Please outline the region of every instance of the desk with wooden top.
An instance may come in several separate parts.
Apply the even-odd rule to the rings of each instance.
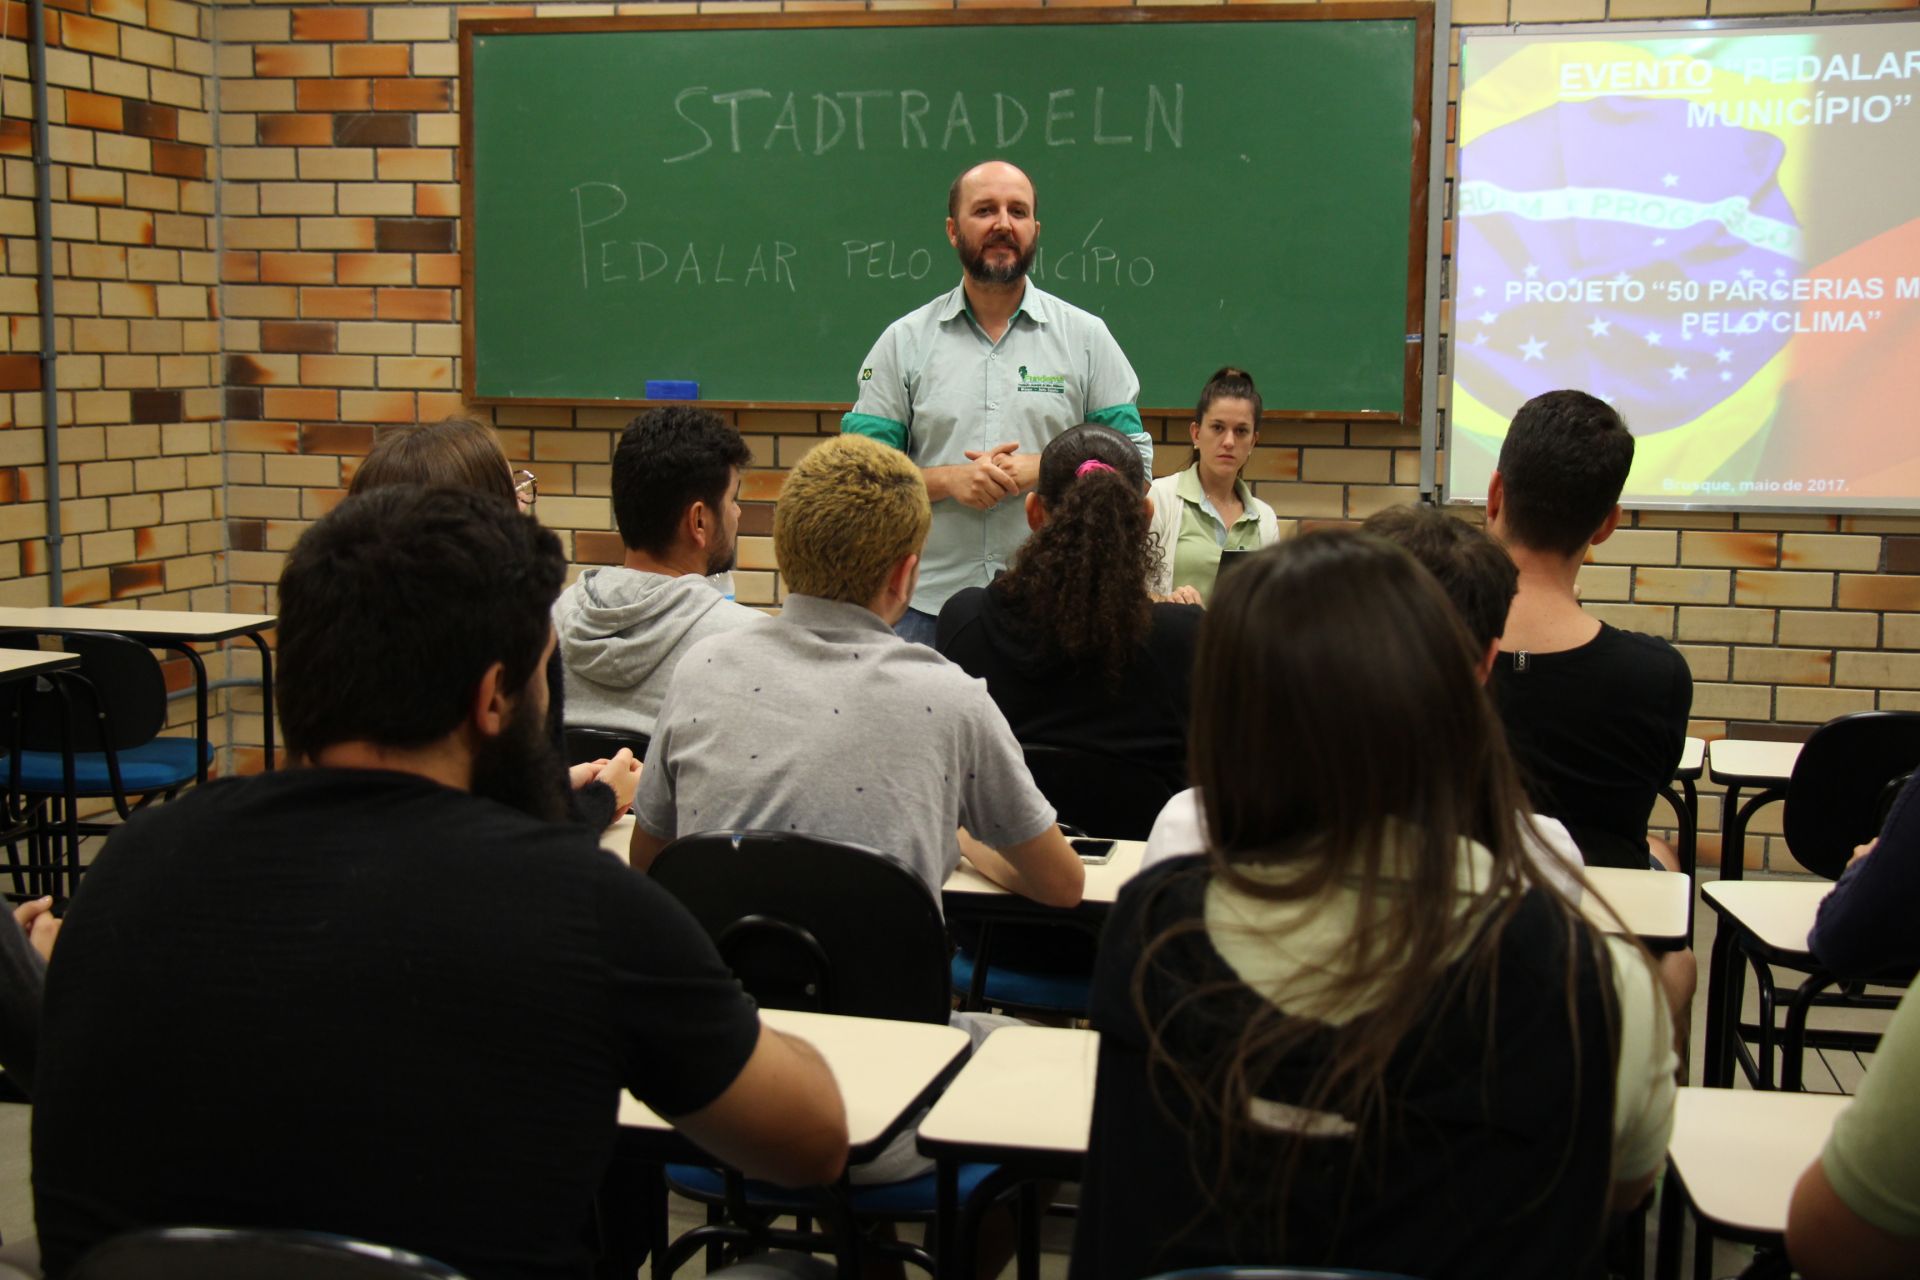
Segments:
[[[787,1010],[763,1009],[760,1016],[766,1026],[810,1043],[825,1060],[839,1086],[847,1111],[851,1165],[874,1159],[945,1086],[964,1062],[970,1041],[967,1033],[950,1025],[852,1017]],[[632,1148],[652,1159],[712,1162],[712,1158],[674,1130],[670,1122],[630,1094],[622,1094],[617,1118]]]
[[[1099,1034],[1088,1030],[1021,1026],[1000,1029],[989,1036],[919,1124],[918,1150],[937,1161],[939,1275],[972,1276],[977,1217],[962,1214],[958,1198],[958,1169],[965,1162],[984,1162],[1000,1166],[972,1194],[970,1204],[981,1207],[996,1197],[996,1189],[1038,1179],[1079,1180],[1089,1145],[1098,1057]],[[1028,1259],[1037,1252],[1038,1205],[1030,1198],[1022,1215],[1022,1274],[1032,1274]]]
[[[1851,1100],[1845,1096],[1683,1087],[1678,1091],[1659,1223],[1656,1280],[1679,1280],[1682,1222],[1689,1207],[1696,1217],[1696,1274],[1705,1275],[1716,1235],[1755,1243],[1776,1242],[1785,1229],[1792,1192],[1802,1172],[1819,1155],[1838,1115]]]
[[[1726,787],[1722,817],[1721,880],[1739,881],[1744,875],[1744,836],[1753,813],[1766,804],[1785,798],[1786,788],[1803,745],[1799,743],[1727,739],[1714,740],[1707,752],[1707,776]],[[1743,806],[1739,799],[1742,787],[1760,788]]]
[[[1826,880],[1713,881],[1702,887],[1705,900],[1720,918],[1709,967],[1704,1084],[1731,1086],[1737,1064],[1757,1091],[1774,1089],[1774,1047],[1780,1046],[1778,1089],[1795,1092],[1801,1088],[1806,1048],[1869,1052],[1879,1043],[1877,1031],[1808,1027],[1809,1012],[1818,1005],[1844,1004],[1850,1007],[1891,1011],[1899,1002],[1897,995],[1867,990],[1868,986],[1906,987],[1914,977],[1911,971],[1885,972],[1839,996],[1840,981],[1810,951],[1810,935],[1821,904],[1835,886]],[[1759,1001],[1758,1015],[1750,1028],[1742,1022],[1745,965],[1753,968]],[[1798,987],[1776,991],[1775,966],[1806,975]],[[1776,1009],[1786,1010],[1776,1027]],[[1749,1031],[1754,1044],[1748,1053]]]
[[[766,1027],[807,1042],[822,1056],[836,1081],[846,1112],[849,1140],[848,1167],[874,1159],[937,1097],[965,1061],[970,1042],[968,1033],[948,1025],[865,1018],[763,1008],[761,1018]],[[623,1092],[618,1110],[619,1148],[622,1157],[655,1165],[671,1163],[720,1164],[644,1103]],[[798,1191],[801,1203],[815,1205],[831,1226],[841,1274],[856,1274],[862,1247],[845,1208],[848,1185],[845,1173],[835,1186]],[[703,1247],[697,1231],[668,1246],[663,1207],[651,1233],[652,1275],[668,1274],[691,1252]],[[789,1238],[787,1233],[770,1230],[754,1237],[764,1244],[813,1248],[817,1242]],[[651,1185],[663,1196],[666,1184],[657,1180]]]
[[[272,657],[262,633],[278,625],[275,615],[177,611],[105,609],[69,607],[0,607],[0,632],[73,633],[106,633],[123,635],[145,645],[180,653],[188,659],[195,673],[198,737],[203,746],[209,741],[208,679],[203,659],[192,645],[245,637],[257,648],[261,658],[265,768],[272,769],[275,763]],[[204,748],[199,754],[198,781],[207,781],[207,766]]]
[[[1743,958],[1751,960],[1761,992],[1761,1015],[1756,1026],[1756,1053],[1748,1067],[1757,1088],[1772,1089],[1773,1003],[1771,965],[1778,964],[1808,973],[1818,968],[1809,951],[1808,938],[1820,904],[1834,886],[1826,880],[1719,880],[1702,885],[1703,897],[1719,919],[1709,965],[1703,1085],[1731,1087],[1735,1065],[1745,1052],[1740,1019],[1745,986],[1741,972]],[[1790,1078],[1798,1089],[1798,1056],[1790,1042],[1783,1066],[1783,1084]]]
[[[1067,918],[1099,919],[1111,908],[1124,887],[1140,870],[1146,843],[1117,840],[1111,861],[1087,866],[1082,902],[1078,907],[1064,910],[1039,904],[1003,889],[963,861],[943,887],[943,898],[949,919],[1037,922]],[[1613,907],[1625,932],[1635,934],[1652,947],[1683,945],[1688,935],[1691,878],[1674,872],[1595,867],[1583,870],[1588,883]],[[1583,899],[1583,914],[1602,930],[1616,928],[1615,921],[1589,899]]]
[[[1145,841],[1115,840],[1111,858],[1105,863],[1087,864],[1081,905],[1073,908],[1052,908],[1018,895],[989,880],[964,859],[943,885],[942,894],[947,913],[971,920],[1046,921],[1065,917],[1100,918],[1114,904],[1125,885],[1139,872],[1145,852]]]
[[[1652,949],[1669,949],[1687,946],[1691,932],[1692,877],[1678,872],[1590,866],[1582,874],[1593,892],[1582,896],[1582,914],[1600,930],[1631,933]],[[1611,914],[1603,910],[1595,895],[1613,909]]]

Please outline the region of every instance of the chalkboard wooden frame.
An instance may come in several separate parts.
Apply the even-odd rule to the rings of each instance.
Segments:
[[[1409,156],[1409,197],[1403,390],[1401,411],[1264,409],[1263,420],[1384,422],[1420,425],[1429,198],[1428,180],[1434,40],[1433,0],[1387,0],[1381,3],[1333,2],[1316,4],[1256,4],[1210,7],[979,9],[491,19],[461,19],[459,26],[462,334],[462,389],[465,400],[476,405],[529,404],[574,407],[639,407],[668,401],[568,397],[480,395],[476,388],[475,230],[473,44],[476,36],[530,34],[585,34],[655,30],[705,30],[1117,24],[1409,20],[1415,23],[1412,147]],[[705,407],[740,410],[845,411],[851,401],[700,400]],[[1187,415],[1192,406],[1139,406],[1144,415]]]

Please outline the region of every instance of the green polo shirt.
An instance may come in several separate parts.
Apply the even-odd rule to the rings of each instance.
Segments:
[[[1151,473],[1152,445],[1137,411],[1138,378],[1102,320],[1045,292],[1029,280],[1020,306],[998,344],[990,341],[969,312],[963,285],[890,324],[861,366],[855,408],[844,416],[841,430],[873,437],[902,450],[921,468],[967,463],[964,454],[1013,440],[1021,452],[1037,453],[1062,432],[1085,421],[1103,423],[1131,436]],[[1006,498],[984,513],[950,499],[936,504],[912,608],[934,615],[958,590],[989,583],[1029,534],[1022,502]]]
[[[1236,480],[1236,493],[1242,505],[1242,515],[1229,527],[1206,496],[1194,466],[1190,466],[1177,476],[1176,491],[1182,506],[1174,552],[1173,587],[1193,586],[1209,604],[1218,572],[1221,554],[1225,550],[1256,550],[1261,546],[1259,518],[1250,488],[1244,480]]]
[[[1901,1237],[1920,1236],[1920,1145],[1913,1136],[1920,1127],[1920,993],[1920,986],[1910,987],[1887,1029],[1852,1103],[1838,1116],[1821,1157],[1822,1168],[1835,1193],[1858,1216],[1879,1229]],[[1874,856],[1901,856],[1910,850],[1883,850]]]

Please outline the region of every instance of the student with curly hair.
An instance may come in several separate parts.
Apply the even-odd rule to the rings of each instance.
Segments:
[[[1052,440],[1042,454],[1036,490],[1025,499],[1031,534],[1007,572],[987,587],[961,590],[940,613],[935,647],[970,674],[986,680],[989,692],[1022,743],[1064,747],[1124,757],[1148,766],[1173,792],[1185,787],[1189,690],[1201,612],[1196,607],[1153,602],[1147,584],[1160,566],[1148,531],[1153,512],[1139,455],[1120,432],[1089,422]]]

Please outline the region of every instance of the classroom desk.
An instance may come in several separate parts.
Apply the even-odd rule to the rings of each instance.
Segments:
[[[1744,876],[1743,842],[1752,814],[1767,803],[1784,799],[1793,768],[1803,745],[1799,743],[1722,739],[1714,741],[1707,752],[1707,775],[1726,787],[1722,819],[1721,880],[1739,881]],[[1760,788],[1743,806],[1739,800],[1742,787]]]
[[[1676,872],[1594,866],[1584,868],[1584,876],[1591,889],[1610,906],[1627,933],[1631,933],[1655,950],[1685,947],[1691,937],[1692,877]],[[1582,896],[1582,912],[1591,923],[1606,932],[1616,929],[1614,917],[1602,910],[1592,894]]]
[[[601,833],[599,842],[602,848],[618,857],[624,863],[630,863],[630,845],[636,820],[630,812],[617,819]]]
[[[1066,909],[1049,907],[1011,892],[987,879],[964,860],[942,886],[942,896],[949,918],[956,916],[970,920],[1045,921],[1077,916],[1099,918],[1114,904],[1123,886],[1139,872],[1145,849],[1145,841],[1116,841],[1112,858],[1106,863],[1086,866],[1082,902],[1078,907]]]
[[[260,651],[266,769],[275,768],[274,711],[271,652],[261,633],[277,625],[277,616],[187,611],[129,610],[64,607],[0,607],[0,631],[27,631],[43,633],[109,633],[123,635],[149,646],[179,653],[187,658],[195,672],[198,736],[201,743],[209,741],[208,681],[203,659],[191,645],[245,637]],[[203,751],[198,766],[198,781],[207,781],[207,765]]]
[[[1041,905],[994,884],[964,861],[943,886],[943,900],[949,920],[1026,922],[1068,919],[1098,919],[1110,909],[1126,882],[1138,873],[1145,850],[1144,841],[1118,841],[1111,862],[1088,866],[1082,902],[1078,907],[1064,910]],[[1654,947],[1683,945],[1688,934],[1691,879],[1679,873],[1588,867],[1584,875],[1615,909],[1626,929]],[[1582,909],[1597,927],[1612,928],[1612,921],[1593,908]]]
[[[79,664],[78,655],[56,651],[5,649],[0,647],[0,683],[72,669]]]
[[[849,1166],[873,1159],[938,1095],[964,1063],[971,1040],[967,1033],[951,1026],[770,1009],[760,1011],[765,1026],[809,1042],[825,1060],[840,1089],[846,1111],[849,1136]],[[622,1157],[654,1163],[718,1163],[632,1094],[622,1093],[618,1113]],[[821,1217],[836,1223],[836,1242],[842,1267],[857,1266],[861,1248],[844,1209],[847,1184],[844,1174],[837,1187],[800,1195],[817,1197]],[[702,1245],[690,1236],[669,1246],[664,1237],[664,1209],[652,1242],[652,1274],[660,1276]],[[804,1249],[810,1245],[773,1231],[767,1242]]]
[[[45,866],[35,865],[32,855],[24,868],[14,860],[12,840],[27,836],[30,850],[38,849],[37,841],[45,832],[43,817],[29,820],[27,813],[39,811],[38,805],[20,811],[17,817],[11,807],[13,797],[7,796],[8,808],[0,814],[0,837],[8,842],[10,871],[17,877],[24,870],[28,875],[28,893],[37,894],[44,889],[59,890],[50,853]],[[61,651],[0,649],[0,684],[68,672],[79,666],[79,656]],[[64,680],[49,681],[55,694],[64,703],[60,719],[64,773],[64,821],[69,865],[77,875],[79,838],[76,826],[72,745],[65,738],[70,722],[65,707],[67,696]]]
[[[1704,898],[1720,919],[1709,965],[1705,1058],[1702,1080],[1706,1086],[1731,1086],[1736,1063],[1758,1090],[1773,1090],[1773,1049],[1777,1037],[1781,1048],[1781,1089],[1799,1090],[1805,1046],[1870,1048],[1875,1038],[1868,1033],[1830,1031],[1808,1034],[1805,1020],[1816,997],[1834,984],[1808,950],[1808,937],[1821,901],[1833,888],[1831,881],[1721,881],[1703,885]],[[1753,1026],[1755,1049],[1749,1055],[1741,1022],[1744,993],[1743,965],[1752,965],[1758,986],[1758,1015]],[[1775,1028],[1776,989],[1771,969],[1774,964],[1809,975],[1807,981],[1797,989],[1778,994],[1789,1001],[1785,1028]],[[1882,997],[1871,997],[1856,1001],[1872,1008],[1888,1003]]]
[[[1678,1280],[1683,1216],[1690,1209],[1696,1222],[1695,1277],[1711,1275],[1712,1241],[1717,1235],[1754,1243],[1777,1242],[1785,1227],[1792,1191],[1801,1173],[1819,1154],[1839,1112],[1851,1101],[1843,1096],[1682,1087],[1678,1092],[1659,1227],[1656,1280]]]
[[[1001,1029],[988,1037],[919,1125],[918,1150],[936,1161],[938,1192],[937,1240],[940,1248],[939,1275],[973,1275],[973,1247],[978,1221],[962,1215],[956,1189],[960,1164],[979,1161],[1000,1166],[971,1198],[976,1207],[990,1202],[998,1188],[1039,1179],[1078,1180],[1089,1144],[1099,1044],[1098,1033],[1087,1030],[1021,1026]],[[1033,1274],[1037,1253],[1038,1205],[1030,1200],[1022,1214],[1021,1275]]]
[[[851,1164],[873,1159],[949,1081],[964,1061],[970,1043],[968,1033],[947,1025],[852,1017],[765,1008],[760,1014],[766,1026],[809,1042],[823,1056],[839,1085],[847,1110]],[[650,1108],[630,1094],[621,1095],[618,1123],[649,1157],[667,1160],[712,1160]]]

